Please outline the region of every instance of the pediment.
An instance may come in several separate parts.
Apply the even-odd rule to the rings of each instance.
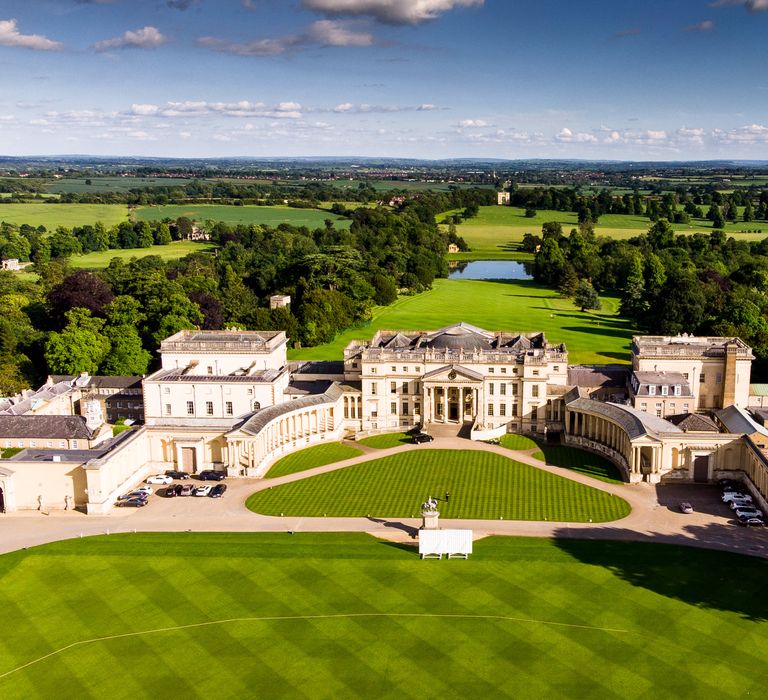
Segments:
[[[457,383],[473,383],[482,382],[483,376],[475,371],[459,365],[449,365],[430,371],[423,376],[423,382],[428,383],[442,383],[446,382]]]

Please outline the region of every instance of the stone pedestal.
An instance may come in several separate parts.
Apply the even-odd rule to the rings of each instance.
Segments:
[[[439,511],[422,511],[423,525],[422,523],[421,529],[428,530],[439,530]]]

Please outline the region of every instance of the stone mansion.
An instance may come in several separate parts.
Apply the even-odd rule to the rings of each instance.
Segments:
[[[543,333],[523,334],[490,331],[462,323],[440,329],[419,331],[377,331],[371,340],[350,342],[340,361],[288,362],[286,333],[278,331],[182,331],[161,343],[161,368],[143,379],[144,425],[87,450],[42,450],[46,435],[31,436],[35,429],[28,424],[23,435],[4,429],[0,410],[0,446],[25,449],[0,464],[0,491],[5,509],[78,506],[92,513],[108,513],[117,495],[153,472],[172,468],[192,472],[214,468],[233,476],[263,476],[274,461],[289,452],[317,443],[415,428],[460,432],[475,440],[495,439],[508,432],[523,433],[597,452],[612,460],[630,481],[672,479],[706,481],[725,475],[745,474],[759,493],[768,494],[768,430],[762,427],[759,413],[749,413],[752,350],[738,338],[636,336],[631,344],[631,366],[569,366],[566,346],[548,342]]]

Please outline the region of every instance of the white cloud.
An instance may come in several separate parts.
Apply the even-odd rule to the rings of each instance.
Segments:
[[[372,45],[374,40],[372,33],[353,31],[346,23],[333,20],[322,20],[313,23],[308,30],[306,34],[306,39],[317,43],[323,46],[329,46],[342,47],[346,46],[359,47],[363,47]]]
[[[734,5],[739,5],[744,7],[751,12],[759,12],[768,10],[768,0],[717,0],[711,3],[711,7],[718,7]]]
[[[563,127],[555,137],[555,140],[562,143],[595,143],[599,140],[594,135],[586,132],[574,132],[567,127]]]
[[[459,122],[459,126],[462,128],[483,128],[489,126],[488,122],[480,119],[466,119]]]
[[[121,36],[97,42],[93,47],[98,51],[105,51],[113,49],[132,48],[155,49],[169,42],[171,40],[161,33],[156,27],[150,26],[145,26],[144,28],[134,31],[127,31]]]
[[[40,35],[23,35],[18,31],[16,18],[15,19],[0,20],[0,46],[25,48],[33,50],[48,51],[54,51],[63,49],[63,44],[49,39]]]
[[[704,143],[704,139],[706,135],[706,131],[702,128],[696,128],[680,127],[675,133],[675,135],[679,141],[694,145],[701,145]]]
[[[374,43],[374,36],[367,32],[356,31],[352,23],[338,20],[322,20],[312,23],[303,33],[274,38],[264,38],[242,43],[232,42],[217,37],[209,36],[202,37],[197,40],[199,46],[221,52],[250,57],[264,57],[281,55],[291,50],[297,51],[312,45],[323,47],[367,47]]]
[[[714,139],[722,143],[729,144],[737,144],[764,143],[768,142],[768,126],[757,124],[752,124],[730,130],[715,129],[713,132]]]
[[[715,23],[711,20],[705,20],[698,23],[684,27],[684,31],[691,32],[699,32],[701,33],[710,31],[714,29]]]
[[[268,106],[261,102],[251,102],[246,100],[230,103],[187,100],[167,102],[163,105],[145,104],[132,104],[129,114],[140,116],[152,116],[170,118],[204,116],[217,114],[231,117],[293,119],[301,118],[303,109],[300,103],[292,101],[285,101],[273,106]]]
[[[303,0],[304,7],[330,16],[364,17],[371,17],[380,22],[388,24],[409,24],[413,25],[438,18],[441,14],[460,7],[476,7],[484,5],[484,0]]]

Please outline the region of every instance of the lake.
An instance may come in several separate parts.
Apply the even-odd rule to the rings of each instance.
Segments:
[[[529,271],[531,264],[508,260],[478,260],[480,261],[456,262],[456,267],[452,267],[449,271],[449,279],[483,280],[502,280],[506,279],[521,280],[528,280],[533,279]]]

